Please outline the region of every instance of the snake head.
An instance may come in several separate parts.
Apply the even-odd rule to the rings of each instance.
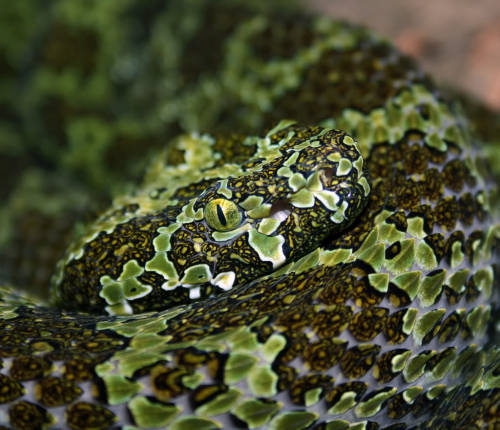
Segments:
[[[184,278],[192,273],[204,273],[199,277],[222,290],[227,290],[273,271],[285,264],[296,260],[319,246],[326,237],[337,234],[350,224],[364,207],[370,188],[362,157],[352,139],[343,132],[315,127],[290,126],[270,133],[254,157],[242,166],[242,175],[216,181],[186,208],[189,212],[198,214],[197,225],[183,226],[194,233],[187,241],[198,244],[199,253],[195,255],[187,251],[188,243],[176,236],[173,247],[174,252],[185,265]],[[194,297],[201,293],[203,286],[188,282]],[[197,276],[189,277],[189,281],[195,280]],[[182,258],[189,253],[190,258]]]
[[[362,157],[354,141],[342,131],[280,123],[263,138],[257,140],[254,155],[244,162],[211,169],[212,178],[203,182],[204,188],[195,196],[187,200],[171,199],[166,207],[161,210],[135,217],[99,234],[86,244],[79,258],[72,258],[64,268],[58,296],[67,299],[69,295],[87,309],[94,310],[105,306],[110,313],[140,312],[146,309],[161,309],[187,303],[234,289],[257,278],[271,273],[283,265],[295,261],[320,246],[326,238],[339,233],[351,224],[364,207],[371,190]],[[74,289],[78,282],[85,293]]]

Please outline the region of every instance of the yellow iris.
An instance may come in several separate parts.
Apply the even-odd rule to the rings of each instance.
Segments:
[[[210,227],[218,231],[228,231],[234,229],[240,225],[242,217],[237,205],[231,201],[222,198],[210,201],[205,207],[204,213],[206,221]]]

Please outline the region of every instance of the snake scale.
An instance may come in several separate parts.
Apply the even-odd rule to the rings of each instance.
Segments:
[[[484,143],[462,109],[410,60],[383,39],[361,27],[305,13],[282,2],[271,5],[238,1],[52,1],[42,6],[30,0],[12,3],[12,47],[2,65],[4,82],[14,89],[0,127],[0,135],[25,142],[23,171],[10,157],[1,167],[21,171],[19,184],[5,201],[9,217],[8,280],[0,290],[0,429],[111,429],[166,428],[176,430],[227,428],[363,430],[456,429],[499,429],[500,351],[494,342],[500,236],[494,175],[487,166]],[[47,266],[58,258],[48,301],[11,286],[24,276],[24,283],[48,290]],[[60,226],[96,208],[103,209],[94,221],[78,222],[68,247]],[[139,185],[131,188],[125,182],[142,168],[138,158],[151,159]],[[125,191],[106,209],[92,202],[105,202],[112,184]],[[12,122],[23,131],[12,132]]]

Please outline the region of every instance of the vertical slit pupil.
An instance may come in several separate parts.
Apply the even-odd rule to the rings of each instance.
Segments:
[[[222,209],[220,205],[217,205],[217,214],[219,221],[221,224],[221,225],[225,226],[227,225],[227,221],[225,217]]]

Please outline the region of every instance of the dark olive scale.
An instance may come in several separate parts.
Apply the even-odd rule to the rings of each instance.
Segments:
[[[47,25],[33,31],[33,57],[42,59],[48,92],[36,88],[38,66],[22,71],[21,100],[33,100],[31,109],[12,98],[13,112],[27,130],[26,139],[46,144],[40,165],[60,166],[59,211],[38,217],[7,207],[21,221],[15,227],[9,270],[31,283],[47,285],[46,267],[58,258],[63,245],[49,235],[50,219],[75,219],[84,209],[86,196],[99,207],[119,177],[137,177],[145,143],[157,148],[186,129],[201,132],[178,137],[153,159],[140,188],[116,200],[112,207],[78,234],[55,274],[56,299],[65,311],[42,305],[3,286],[0,295],[0,428],[43,428],[102,429],[118,427],[190,429],[199,428],[341,429],[390,430],[497,428],[500,399],[498,348],[487,340],[493,335],[498,289],[499,228],[496,218],[495,186],[473,130],[423,72],[385,41],[359,27],[289,12],[254,15],[254,5],[222,2],[154,3],[99,8],[101,21],[77,26],[55,7]],[[83,93],[61,90],[57,75],[76,76]],[[86,161],[73,158],[87,140],[94,139],[96,152]],[[101,82],[109,101],[95,99],[86,82]],[[87,19],[90,9],[71,1],[63,9]],[[328,221],[324,214],[337,198],[347,204]],[[344,155],[325,159],[326,149],[332,140]],[[76,186],[78,175],[98,190],[93,195]],[[353,185],[323,193],[351,173]],[[110,313],[135,313],[127,316],[86,315],[104,308]],[[43,256],[32,257],[39,242],[50,248]],[[14,73],[5,74],[10,83],[21,67],[14,62]],[[345,133],[356,138],[363,160]],[[356,182],[368,172],[372,184]],[[118,22],[123,31],[107,37]],[[325,231],[340,220],[341,228]],[[32,198],[22,190],[15,197]]]

